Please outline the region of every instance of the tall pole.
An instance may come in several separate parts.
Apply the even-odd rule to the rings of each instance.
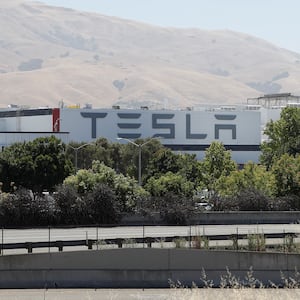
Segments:
[[[132,144],[137,147],[138,147],[139,152],[138,155],[138,180],[139,186],[142,186],[142,147],[149,143],[150,142],[154,139],[158,139],[162,137],[155,137],[148,140],[142,144],[138,144],[129,139],[125,138],[118,137],[117,140],[124,140]]]
[[[74,147],[69,144],[66,146],[69,147],[74,150],[75,154],[75,170],[77,174],[78,168],[78,152],[80,149],[89,145],[94,145],[94,144],[92,141],[91,143],[87,143],[82,145],[78,147]]]
[[[142,155],[142,145],[140,145],[138,146],[139,150],[139,161],[138,170],[138,174],[139,186],[142,186],[142,169],[141,171],[142,167],[141,165],[142,163],[141,157]]]
[[[74,152],[75,150],[75,170],[77,174],[78,168],[78,148],[75,148]]]

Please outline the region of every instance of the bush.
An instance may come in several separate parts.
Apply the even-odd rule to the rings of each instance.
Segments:
[[[213,205],[213,209],[217,211],[224,211],[228,210],[235,211],[268,211],[271,207],[272,199],[264,194],[263,192],[253,189],[244,189],[235,197],[222,197],[218,195],[214,195],[211,200]]]
[[[168,224],[177,225],[186,225],[191,217],[195,211],[194,205],[194,201],[190,198],[173,194],[172,193],[168,193],[163,196],[157,197],[152,196],[146,199],[143,205],[142,212],[146,215],[151,216],[154,212],[159,212],[162,220]]]
[[[281,211],[287,211],[296,210],[300,210],[300,196],[296,195],[289,195],[285,196],[279,197],[273,199],[271,202],[271,206],[272,210]]]
[[[86,215],[86,208],[82,200],[74,187],[69,185],[62,185],[57,188],[57,192],[55,195],[55,200],[58,212],[57,218],[60,224],[81,224],[83,220],[83,215]]]
[[[117,202],[117,198],[115,193],[108,185],[100,184],[95,186],[93,190],[85,196],[89,211],[90,221],[95,224],[106,224],[117,223],[120,219],[120,206]]]
[[[240,211],[265,211],[269,210],[270,200],[270,198],[268,197],[260,191],[253,189],[244,189],[246,190],[242,190],[236,198],[237,205]]]
[[[5,193],[2,193],[0,199],[0,225],[5,226],[36,226],[47,225],[54,222],[55,207],[53,198],[49,197],[39,194],[34,195],[31,191],[24,188],[19,188],[14,192],[9,194]]]

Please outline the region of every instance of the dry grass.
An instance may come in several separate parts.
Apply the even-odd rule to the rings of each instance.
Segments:
[[[296,268],[293,276],[287,277],[284,272],[280,272],[281,283],[276,284],[271,281],[266,284],[254,277],[252,266],[246,274],[244,278],[240,278],[235,276],[227,267],[225,275],[220,275],[220,279],[218,283],[208,278],[204,269],[203,268],[200,276],[201,286],[199,287],[206,289],[216,288],[225,289],[239,289],[237,290],[246,289],[280,289],[300,289],[300,274]],[[170,288],[175,289],[199,289],[195,282],[191,282],[191,288],[183,285],[180,281],[175,282],[169,279]]]
[[[245,102],[246,98],[258,96],[269,91],[256,90],[249,86],[249,81],[259,86],[278,84],[285,91],[299,94],[300,56],[275,46],[263,40],[240,33],[228,31],[210,31],[195,29],[162,28],[140,23],[101,15],[50,7],[37,2],[25,2],[21,0],[8,1],[3,2],[0,13],[0,25],[3,29],[0,48],[0,86],[3,106],[13,103],[35,107],[48,105],[54,107],[63,99],[67,105],[91,103],[95,107],[110,107],[115,103],[155,106],[163,107],[167,103],[168,108],[192,106],[202,103],[235,103]],[[41,68],[25,71],[18,68],[33,59],[42,60]],[[116,80],[125,85],[119,89],[112,83]],[[282,76],[283,70],[289,76]]]

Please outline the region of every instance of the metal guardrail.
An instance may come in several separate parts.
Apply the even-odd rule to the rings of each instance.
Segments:
[[[59,240],[55,241],[33,242],[7,243],[1,244],[1,252],[3,256],[3,250],[27,249],[28,253],[32,253],[34,248],[48,248],[50,253],[50,248],[58,248],[58,251],[62,252],[64,247],[85,246],[89,249],[93,249],[93,245],[100,241],[108,245],[116,245],[120,248],[122,248],[124,243],[125,244],[131,239],[125,238],[115,238],[111,239],[101,239],[97,240],[95,239],[73,240]],[[163,239],[163,242],[173,242],[177,239],[181,239],[190,242],[199,237],[200,236],[206,238],[210,241],[238,240],[242,240],[247,238],[250,234],[240,234],[236,234],[216,235],[200,235],[178,236],[156,237],[146,237],[132,238],[135,244],[146,244],[148,248],[151,248],[153,243],[161,242]],[[293,238],[298,236],[293,232],[285,232],[283,233],[257,233],[262,236],[266,239],[271,239],[292,237]]]

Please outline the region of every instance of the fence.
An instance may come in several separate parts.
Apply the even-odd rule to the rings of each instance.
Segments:
[[[287,224],[283,225],[275,224],[263,225],[242,225],[236,226],[232,225],[222,226],[217,225],[203,226],[198,225],[180,226],[134,226],[100,227],[54,228],[55,227],[28,229],[1,229],[1,255],[19,253],[20,250],[32,253],[34,249],[39,249],[44,252],[63,251],[64,247],[70,250],[94,249],[130,247],[143,248],[168,248],[177,247],[225,249],[239,250],[249,248],[252,242],[252,251],[261,247],[278,248],[280,245],[284,251],[298,250],[298,237],[300,234],[300,224]]]

